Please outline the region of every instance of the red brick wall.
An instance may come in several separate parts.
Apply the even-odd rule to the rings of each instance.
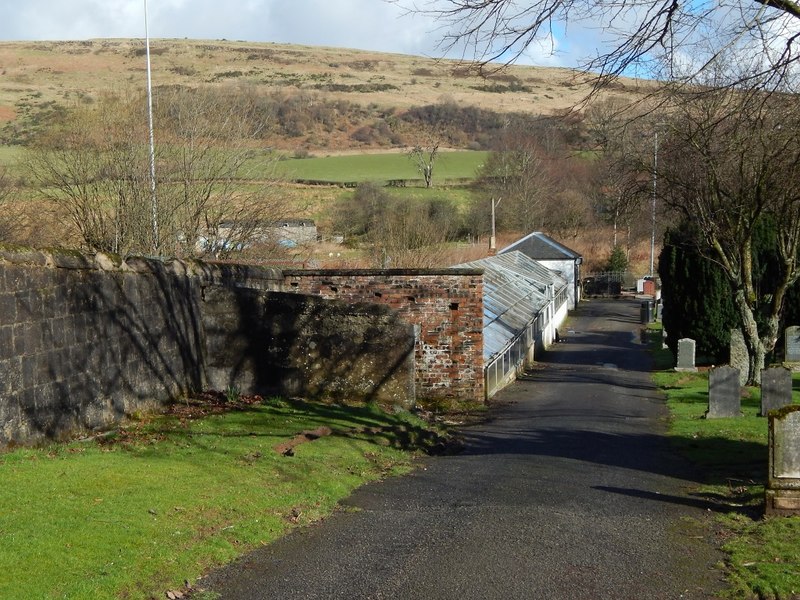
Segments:
[[[472,269],[413,270],[392,269],[388,270],[284,270],[284,291],[316,295],[329,299],[384,304],[399,312],[403,319],[415,325],[418,332],[415,352],[417,397],[430,399],[449,398],[482,402],[484,397],[483,342],[483,271]]]

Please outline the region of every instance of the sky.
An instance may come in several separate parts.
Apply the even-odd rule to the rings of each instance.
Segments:
[[[446,56],[438,44],[441,38],[441,24],[420,15],[404,15],[399,5],[383,0],[147,0],[147,20],[150,38],[223,39],[256,42],[270,42],[363,49],[433,57]],[[0,41],[38,40],[79,40],[95,38],[144,38],[144,0],[0,0]],[[590,49],[570,46],[554,39],[549,43],[533,46],[519,62],[544,66],[577,66],[579,59],[586,56]]]

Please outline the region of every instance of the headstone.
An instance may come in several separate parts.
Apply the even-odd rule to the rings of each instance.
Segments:
[[[766,494],[766,511],[768,515],[800,515],[800,405],[792,405],[771,413],[769,417],[769,470]]]
[[[740,385],[743,386],[747,383],[749,368],[749,354],[747,349],[742,331],[738,328],[732,328],[730,338],[730,351],[729,362],[730,366],[739,370]]]
[[[729,366],[721,366],[711,370],[709,374],[709,405],[706,418],[729,418],[741,416],[741,387],[739,383],[739,370]]]
[[[688,338],[680,338],[678,342],[677,363],[675,369],[677,371],[688,371],[693,372],[697,371],[695,364],[695,340]]]
[[[792,326],[785,329],[785,361],[788,363],[795,363],[800,364],[800,326]]]
[[[792,374],[790,369],[781,366],[766,369],[762,371],[761,380],[761,416],[767,416],[770,411],[782,408],[792,404]]]

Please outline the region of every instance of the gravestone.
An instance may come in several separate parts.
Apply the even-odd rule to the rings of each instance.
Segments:
[[[800,326],[792,326],[785,329],[785,361],[788,363],[794,363],[794,368],[800,368]]]
[[[741,413],[741,387],[739,383],[739,370],[729,366],[721,366],[711,370],[709,374],[709,406],[705,418],[724,418],[739,417]]]
[[[792,377],[791,370],[785,367],[775,367],[762,370],[761,381],[761,416],[767,416],[770,411],[782,408],[792,404]]]
[[[730,338],[730,346],[729,365],[739,370],[739,381],[741,386],[746,385],[749,369],[749,354],[747,349],[742,331],[738,328],[732,328]]]
[[[800,405],[792,405],[771,413],[769,417],[769,470],[766,494],[766,514],[771,515],[781,515],[785,516],[800,515]]]
[[[686,371],[693,372],[697,371],[695,364],[695,340],[688,338],[680,338],[678,342],[677,363],[675,369],[677,371]]]

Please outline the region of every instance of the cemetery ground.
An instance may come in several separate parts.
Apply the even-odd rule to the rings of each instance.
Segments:
[[[425,423],[406,412],[389,414],[374,406],[350,407],[226,394],[207,394],[200,398],[176,404],[166,417],[142,416],[107,435],[28,449],[19,448],[0,454],[0,598],[9,600],[35,598],[163,598],[168,591],[186,592],[185,581],[194,581],[204,572],[260,545],[270,543],[290,529],[313,522],[330,513],[341,499],[364,482],[409,470],[413,452],[441,441]]]
[[[742,395],[742,416],[738,418],[705,419],[704,414],[708,407],[708,372],[697,373],[675,372],[671,369],[673,359],[669,351],[660,349],[661,332],[654,327],[654,331],[655,383],[665,392],[670,412],[670,436],[676,447],[700,469],[706,482],[697,492],[698,498],[711,503],[710,510],[717,514],[717,522],[724,540],[722,548],[726,555],[725,569],[732,597],[782,599],[800,597],[800,517],[778,517],[764,518],[764,493],[768,470],[768,419],[758,416],[761,408],[760,394],[758,388],[744,388]],[[793,374],[793,401],[800,404],[800,373]]]

